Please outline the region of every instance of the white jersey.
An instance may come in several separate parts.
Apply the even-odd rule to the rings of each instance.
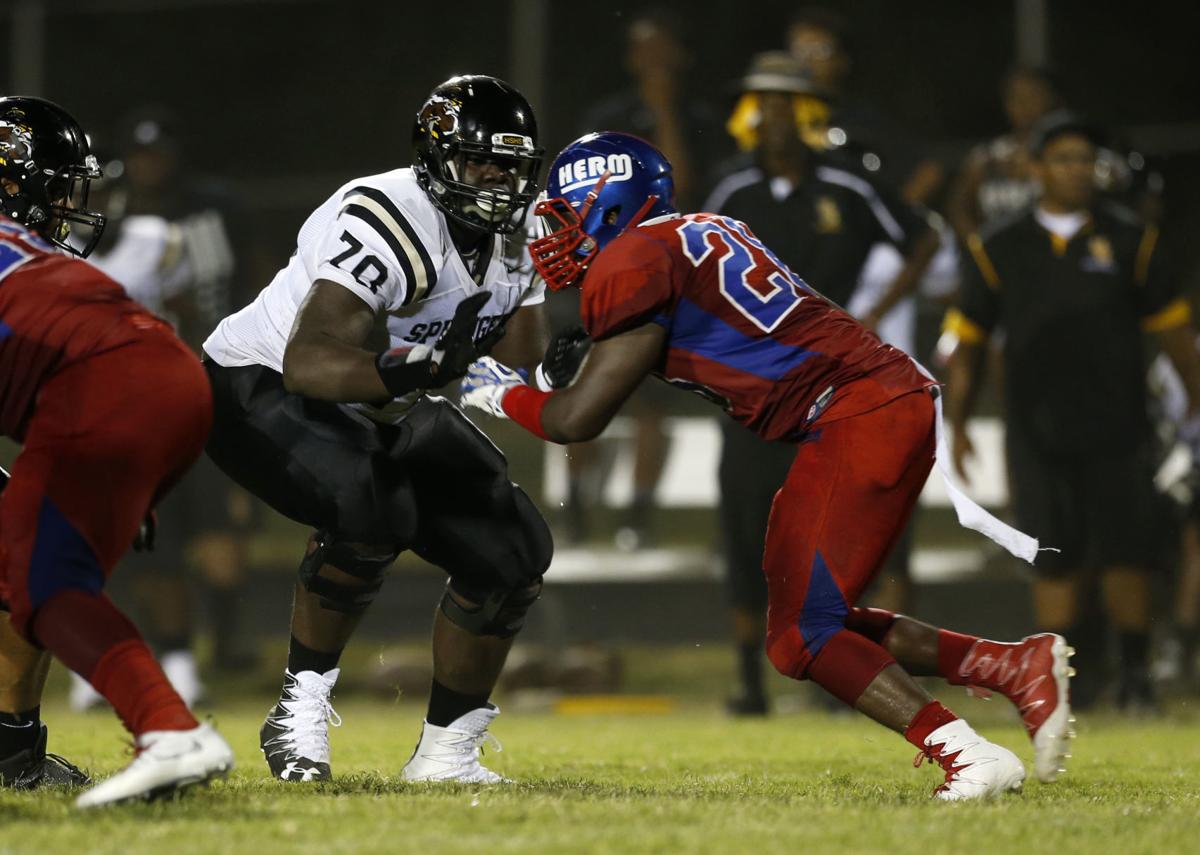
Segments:
[[[185,253],[182,229],[160,216],[138,215],[125,218],[117,225],[117,237],[104,252],[93,253],[87,260],[125,288],[131,298],[162,317],[166,314],[165,303],[185,291],[191,279],[190,265]]]
[[[385,316],[390,348],[433,343],[448,326],[460,301],[482,290],[492,294],[480,313],[474,336],[480,337],[520,307],[544,302],[544,283],[535,273],[526,248],[532,231],[492,241],[491,255],[480,283],[475,282],[452,240],[445,217],[428,198],[410,167],[348,182],[312,213],[299,230],[296,253],[252,303],[222,321],[203,344],[204,353],[224,367],[261,365],[282,373],[283,354],[299,308],[315,281],[327,280],[345,287],[365,302],[379,316]],[[385,409],[389,417],[400,414],[420,396],[412,394]]]

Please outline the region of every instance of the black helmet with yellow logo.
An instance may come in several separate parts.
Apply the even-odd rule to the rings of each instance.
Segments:
[[[66,251],[82,256],[88,255],[97,243],[105,223],[104,215],[87,209],[90,182],[101,177],[101,171],[81,127],[64,109],[47,100],[25,96],[0,97],[0,211]]]
[[[499,79],[484,75],[467,75],[451,78],[434,89],[418,112],[413,129],[414,167],[418,180],[436,206],[451,219],[479,231],[508,234],[520,227],[537,190],[537,177],[544,150],[538,146],[537,123],[529,103],[517,89]]]

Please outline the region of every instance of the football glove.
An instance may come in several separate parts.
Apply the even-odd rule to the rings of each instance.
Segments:
[[[489,357],[484,356],[469,366],[466,377],[463,381],[461,402],[463,406],[474,407],[499,418],[508,418],[502,407],[502,398],[513,387],[525,385],[519,374]]]
[[[479,292],[459,302],[449,326],[432,347],[425,345],[397,348],[382,353],[376,359],[377,370],[390,394],[395,397],[400,397],[414,390],[440,388],[464,376],[469,365],[492,348],[504,334],[504,325],[499,325],[478,341],[473,340],[479,313],[491,297],[490,292]]]
[[[535,385],[539,390],[547,392],[563,388],[570,385],[578,375],[593,343],[582,327],[575,327],[554,337],[551,341],[541,362],[535,371]]]

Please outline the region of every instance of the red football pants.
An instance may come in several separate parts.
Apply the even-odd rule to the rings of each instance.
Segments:
[[[202,451],[212,422],[211,393],[207,377],[196,357],[170,333],[151,330],[143,339],[66,366],[44,383],[9,482],[0,497],[0,596],[11,608],[13,626],[30,641],[31,620],[37,609],[54,595],[70,588],[97,594],[121,557],[128,551],[148,510],[175,484]]]
[[[847,615],[876,575],[906,525],[933,464],[935,447],[935,407],[931,395],[924,390],[907,394],[869,412],[819,426],[800,444],[786,481],[773,500],[763,561],[769,592],[767,655],[783,675],[802,680],[828,640],[845,627]]]

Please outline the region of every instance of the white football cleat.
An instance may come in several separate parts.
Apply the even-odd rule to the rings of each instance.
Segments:
[[[917,755],[914,765],[918,766],[926,758],[938,763],[945,771],[945,782],[934,791],[934,798],[945,801],[952,801],[990,798],[1021,788],[1026,774],[1023,764],[1014,753],[981,737],[964,720],[956,720],[935,729],[925,741],[925,751]]]
[[[422,734],[412,756],[403,769],[403,778],[408,781],[450,781],[491,784],[512,782],[479,764],[483,744],[486,740],[498,751],[502,750],[500,744],[487,730],[500,711],[495,705],[489,704],[484,707],[471,711],[444,727],[436,726],[424,721]]]
[[[92,808],[136,800],[147,800],[167,795],[186,787],[205,782],[229,772],[234,767],[234,756],[229,744],[206,722],[190,730],[146,732],[136,739],[138,755],[127,767],[79,796],[75,803],[77,808]]]

